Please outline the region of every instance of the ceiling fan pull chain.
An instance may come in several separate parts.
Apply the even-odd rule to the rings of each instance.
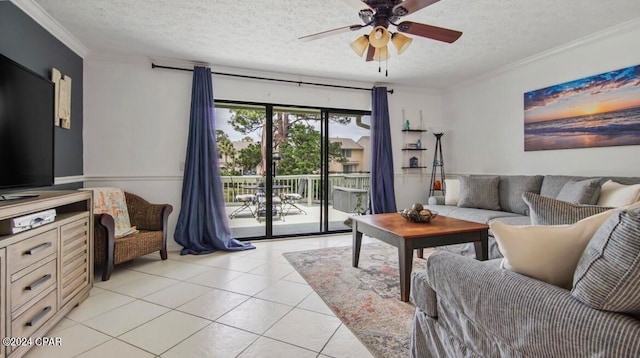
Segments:
[[[388,59],[385,59],[385,77],[388,77]]]

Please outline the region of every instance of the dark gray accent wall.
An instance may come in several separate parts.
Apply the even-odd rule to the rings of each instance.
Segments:
[[[64,75],[68,75],[72,80],[71,117],[71,129],[55,128],[55,153],[54,172],[56,177],[78,176],[83,174],[83,144],[82,140],[83,124],[83,59],[39,25],[30,17],[12,3],[8,1],[0,1],[0,53],[47,78],[51,78],[51,68],[57,68]]]

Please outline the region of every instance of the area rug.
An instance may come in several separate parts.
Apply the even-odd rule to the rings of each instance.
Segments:
[[[411,327],[414,308],[413,304],[400,301],[400,296],[397,248],[383,243],[362,245],[358,269],[352,266],[352,246],[330,248],[284,253],[285,257],[340,319],[370,351],[374,356],[382,358],[397,357],[408,357]],[[425,268],[425,260],[414,258],[413,271]]]

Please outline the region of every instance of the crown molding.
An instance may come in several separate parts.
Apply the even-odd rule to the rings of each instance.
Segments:
[[[83,58],[89,53],[89,49],[58,22],[38,4],[33,0],[9,0],[11,2],[29,16],[51,34],[78,55]]]
[[[463,82],[454,85],[445,89],[445,94],[456,90],[501,74],[549,57],[568,50],[615,35],[616,34],[627,31],[640,26],[640,17],[594,33],[578,39],[550,49],[544,51],[520,60],[495,69]]]

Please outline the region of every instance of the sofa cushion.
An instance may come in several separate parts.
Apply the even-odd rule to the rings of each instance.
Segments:
[[[546,175],[543,180],[540,190],[540,195],[553,198],[557,198],[558,194],[567,182],[571,180],[575,180],[586,179],[585,177],[569,176]]]
[[[534,193],[525,193],[521,196],[530,209],[530,220],[532,225],[559,225],[572,224],[587,217],[604,212],[614,208],[591,205],[583,205],[575,204],[538,195]]]
[[[499,204],[502,211],[506,211],[516,213],[523,215],[528,215],[528,207],[522,198],[522,194],[526,192],[531,192],[539,194],[544,176],[501,176],[499,183]]]
[[[579,180],[571,180],[566,183],[560,191],[556,199],[573,203],[580,204],[595,205],[597,202],[600,194],[601,186],[601,178],[589,178],[591,179]]]
[[[460,196],[457,206],[459,207],[484,209],[493,210],[500,210],[498,188],[500,177],[496,176],[481,176],[471,175],[469,176],[459,176],[460,184]]]
[[[457,206],[452,206],[441,204],[434,205],[434,204],[429,203],[429,204],[424,207],[427,208],[432,211],[436,211],[439,215],[456,217],[451,214],[458,209]]]
[[[529,216],[517,215],[519,216],[509,216],[497,217],[490,220],[489,223],[490,223],[494,221],[498,221],[508,225],[526,226],[531,224],[531,220]],[[493,233],[490,228],[488,232],[488,233],[490,237],[495,235]]]
[[[503,216],[494,218],[489,221],[489,223],[495,221],[499,221],[505,224],[510,225],[526,226],[531,224],[529,216],[519,215],[515,215],[517,216]]]
[[[608,180],[602,185],[599,199],[597,204],[603,206],[621,207],[630,205],[640,200],[640,184],[628,185],[621,184],[612,180]]]
[[[447,251],[453,253],[471,258],[475,258],[475,247],[474,243],[465,243],[461,244],[457,244],[444,246],[435,247],[439,250]],[[488,238],[488,256],[489,260],[501,259],[503,256],[494,237],[490,236]]]
[[[456,206],[438,205],[428,205],[427,208],[431,210],[435,210],[440,215],[452,217],[458,219],[470,221],[485,224],[496,218],[507,217],[522,217],[522,215],[508,212],[481,209],[471,208],[461,208]]]
[[[615,211],[595,234],[586,248],[580,260],[574,275],[574,286],[572,290],[572,295],[582,302],[599,310],[611,311],[640,316],[640,208],[636,208],[625,211]]]
[[[457,205],[459,200],[460,192],[460,183],[459,179],[445,179],[445,198],[444,205]]]
[[[583,219],[572,225],[540,226],[512,226],[496,221],[490,222],[490,227],[498,243],[500,250],[504,256],[502,267],[559,287],[571,287],[574,272],[584,249],[593,235],[614,211],[610,210],[606,212]]]

